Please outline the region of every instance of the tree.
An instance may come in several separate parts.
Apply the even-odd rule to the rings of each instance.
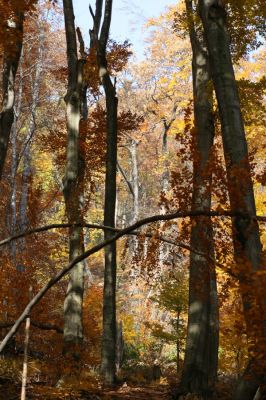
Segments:
[[[103,2],[100,0],[96,2],[95,16],[93,14],[94,25],[92,34],[92,41],[95,47],[100,80],[105,92],[106,99],[107,137],[106,163],[105,184],[104,217],[104,224],[111,227],[115,227],[116,188],[117,148],[117,109],[118,101],[116,95],[116,88],[110,77],[108,70],[106,51],[111,21],[112,9],[112,0],[106,0],[103,21],[101,27],[102,10]],[[113,384],[115,380],[116,364],[116,244],[113,243],[105,248],[105,263],[104,282],[103,305],[103,327],[102,350],[102,372],[105,382],[109,384]],[[113,235],[109,232],[105,231],[105,241]]]
[[[67,157],[65,173],[63,182],[64,188],[64,195],[68,220],[70,224],[83,223],[83,212],[84,192],[84,156],[81,149],[80,126],[84,114],[82,114],[84,98],[86,99],[86,93],[83,89],[84,44],[80,35],[81,59],[78,59],[76,33],[74,21],[74,14],[72,0],[64,0],[64,10],[68,65],[68,89],[65,97],[67,118],[68,141],[67,146]],[[79,352],[79,348],[83,340],[83,325],[82,316],[84,281],[84,262],[79,262],[71,273],[64,306],[64,315],[65,319],[64,332],[64,351],[67,353],[72,351],[75,358]],[[83,230],[82,226],[71,226],[69,230],[69,259],[71,261],[84,252]]]
[[[210,61],[213,81],[219,108],[222,130],[223,143],[227,172],[228,188],[231,208],[233,212],[239,211],[247,215],[246,217],[240,216],[233,218],[233,230],[234,250],[237,267],[248,335],[253,354],[247,372],[248,377],[241,382],[236,394],[236,399],[249,399],[253,398],[262,380],[265,369],[265,304],[263,300],[262,291],[263,282],[257,279],[257,272],[264,270],[262,250],[258,224],[254,217],[256,213],[253,186],[251,178],[247,144],[239,100],[238,91],[233,68],[226,23],[226,14],[224,6],[221,1],[215,0],[209,2],[205,0],[199,0],[199,10],[203,25]],[[255,323],[254,316],[258,322]]]
[[[207,396],[213,389],[217,374],[218,360],[218,305],[213,233],[212,223],[210,218],[202,216],[192,220],[190,244],[192,248],[202,253],[207,253],[203,257],[191,252],[190,257],[189,290],[189,307],[185,357],[181,383],[181,391],[185,393],[193,393]],[[193,179],[192,210],[203,211],[210,211],[211,207],[212,181],[212,152],[215,130],[214,124],[213,99],[209,60],[205,42],[201,28],[197,22],[194,13],[194,5],[192,1],[186,0],[186,8],[189,32],[192,49],[192,65],[195,125],[191,132],[193,136]]]

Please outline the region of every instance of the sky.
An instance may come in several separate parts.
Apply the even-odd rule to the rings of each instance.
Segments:
[[[145,36],[142,31],[142,27],[149,18],[156,17],[166,10],[167,6],[175,4],[177,0],[113,0],[113,11],[110,37],[113,39],[121,42],[127,39],[132,43],[133,49],[139,59],[144,58]],[[88,29],[92,27],[92,20],[89,11],[89,0],[73,0],[76,19],[76,26],[80,26],[87,44],[88,42]],[[91,0],[90,3],[94,10],[95,0]]]

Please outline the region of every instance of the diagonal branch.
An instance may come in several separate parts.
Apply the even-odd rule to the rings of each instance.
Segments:
[[[22,313],[1,343],[0,348],[0,353],[1,353],[10,339],[17,331],[22,323],[28,316],[35,305],[41,300],[48,290],[58,282],[78,263],[104,248],[104,247],[113,243],[123,236],[128,234],[145,225],[160,221],[167,221],[179,218],[202,216],[231,216],[229,217],[241,216],[250,219],[251,221],[257,217],[251,217],[247,214],[228,211],[221,211],[223,212],[215,211],[206,212],[198,211],[193,211],[187,212],[177,211],[177,212],[170,214],[151,216],[138,221],[126,228],[122,229],[113,236],[92,247],[74,259],[64,268],[60,271],[52,278],[49,281],[32,299],[25,308]]]
[[[124,171],[118,161],[117,160],[117,165],[118,169],[125,181],[128,187],[131,194],[132,194],[133,198],[135,198],[135,196],[133,188],[131,183],[128,179]]]

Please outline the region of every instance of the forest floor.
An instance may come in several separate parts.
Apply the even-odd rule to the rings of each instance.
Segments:
[[[27,392],[27,400],[119,400],[123,399],[150,400],[166,400],[171,399],[170,388],[168,385],[161,385],[159,384],[146,386],[132,387],[123,385],[114,389],[92,390],[83,390],[61,389],[45,386],[47,385],[38,385],[34,384],[29,386]],[[0,385],[0,400],[20,400],[20,386],[10,383]]]
[[[119,400],[123,399],[146,400],[170,400],[173,398],[172,394],[176,391],[180,377],[175,370],[171,370],[164,369],[161,378],[157,380],[152,379],[150,376],[145,378],[142,373],[149,371],[149,367],[144,368],[136,367],[127,372],[121,370],[121,375],[117,377],[121,383],[111,388],[102,386],[99,376],[86,368],[68,375],[63,373],[64,380],[58,378],[63,374],[57,375],[58,363],[42,363],[31,360],[28,365],[28,379],[26,400]],[[0,400],[20,400],[21,386],[21,359],[0,360]],[[214,400],[228,400],[232,398],[232,392],[236,381],[229,375],[220,375],[214,396]],[[199,397],[191,397],[186,396],[183,400],[199,400]]]
[[[131,386],[126,384],[110,389],[97,388],[86,390],[67,388],[61,389],[43,384],[30,384],[27,389],[27,400],[119,400],[123,399],[146,400],[172,400],[173,387],[168,384],[162,384],[154,382],[156,383],[140,386]],[[20,385],[9,382],[0,384],[0,400],[20,400]],[[231,397],[231,388],[220,385],[215,395],[215,400],[229,400]],[[193,396],[186,396],[183,400],[197,400],[200,398]]]

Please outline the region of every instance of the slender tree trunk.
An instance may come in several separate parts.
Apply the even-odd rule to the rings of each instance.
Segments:
[[[67,46],[68,68],[68,89],[65,98],[67,114],[67,129],[68,133],[67,156],[67,161],[63,183],[64,187],[63,191],[65,200],[66,212],[69,223],[83,223],[83,213],[84,171],[85,168],[84,161],[80,146],[80,126],[83,92],[83,60],[78,60],[76,36],[73,7],[72,0],[63,0]],[[64,350],[65,354],[69,354],[76,359],[80,357],[80,347],[83,341],[83,326],[82,315],[84,284],[84,262],[79,262],[70,273],[68,288],[64,304]],[[69,230],[69,257],[70,261],[84,252],[83,228],[79,227],[71,227]]]
[[[139,214],[139,179],[138,166],[137,149],[138,143],[135,139],[131,139],[128,148],[130,154],[131,162],[131,186],[132,190],[133,208],[130,220],[129,224],[130,223],[131,224],[137,221]],[[137,243],[136,238],[132,237],[133,238],[129,238],[128,247],[129,254],[133,255],[136,251],[137,247]],[[136,275],[135,278],[136,280]]]
[[[132,171],[131,175],[132,179],[133,199],[133,213],[130,224],[131,223],[133,223],[137,221],[139,214],[139,181],[138,166],[137,151],[138,141],[131,139],[130,144],[128,148],[130,153],[131,159]]]
[[[262,260],[262,249],[258,224],[255,218],[256,212],[253,187],[248,156],[248,150],[243,121],[241,113],[238,91],[233,68],[226,23],[226,14],[223,4],[220,0],[199,0],[200,14],[203,24],[210,59],[212,75],[219,108],[222,130],[224,152],[226,163],[229,195],[232,212],[243,212],[247,217],[238,216],[232,219],[233,227],[233,235],[235,259],[238,270],[238,274],[249,343],[251,358],[248,369],[235,395],[235,399],[248,400],[253,398],[257,390],[259,383],[263,383],[266,370],[266,323],[265,318],[266,312],[264,280],[263,275],[259,278],[255,272],[266,268]]]
[[[177,336],[176,346],[177,354],[177,362],[176,366],[177,368],[177,372],[179,372],[180,364],[180,339],[179,335],[180,323],[180,313],[178,310],[177,315],[177,322],[176,326]]]
[[[7,37],[4,46],[3,75],[2,80],[3,102],[0,117],[0,179],[1,179],[5,161],[8,145],[12,124],[13,124],[14,116],[15,88],[15,80],[20,58],[23,38],[23,23],[24,17],[23,13],[15,14],[15,15],[13,20],[7,21]]]
[[[104,224],[113,227],[115,226],[116,192],[117,145],[117,112],[118,100],[116,96],[116,89],[109,75],[106,54],[106,49],[110,28],[112,12],[112,0],[105,0],[104,16],[101,31],[100,28],[103,0],[96,0],[96,10],[94,18],[94,27],[91,33],[92,37],[92,41],[96,48],[100,80],[104,88],[106,99],[107,123],[107,142],[106,163],[105,186],[104,217]],[[102,359],[101,368],[104,381],[108,384],[112,384],[115,382],[116,366],[116,242],[105,247],[105,260],[104,283],[103,306],[103,326],[102,349]],[[105,230],[105,239],[109,238],[114,234]]]
[[[190,257],[189,300],[188,326],[184,367],[181,382],[181,389],[183,393],[190,393],[202,395],[206,399],[214,385],[217,372],[218,348],[218,333],[217,329],[218,319],[218,310],[217,293],[214,260],[214,247],[212,226],[210,217],[201,217],[193,218],[191,232],[191,247],[202,253],[208,252],[209,257],[207,258],[191,252]],[[194,110],[195,121],[194,134],[194,163],[192,210],[197,211],[211,211],[211,188],[212,184],[211,155],[215,131],[214,125],[211,82],[208,56],[202,33],[199,27],[195,27],[193,20],[192,2],[188,0],[186,2],[191,44],[193,53],[192,69],[193,75]]]
[[[102,357],[102,371],[106,382],[113,384],[115,379],[115,364],[116,356],[115,352],[116,346],[116,242],[105,248],[104,300],[103,305],[103,334]],[[103,76],[104,87],[106,96],[107,120],[107,142],[106,165],[105,192],[104,215],[104,225],[115,227],[116,182],[117,145],[117,99],[115,89],[109,76]],[[105,230],[105,239],[108,239],[113,234]]]
[[[25,332],[24,351],[23,367],[22,376],[21,395],[21,400],[26,400],[27,377],[28,371],[28,356],[29,344],[30,324],[30,317],[29,315],[26,319]],[[30,288],[29,293],[29,300],[31,300],[32,294],[32,288]]]

